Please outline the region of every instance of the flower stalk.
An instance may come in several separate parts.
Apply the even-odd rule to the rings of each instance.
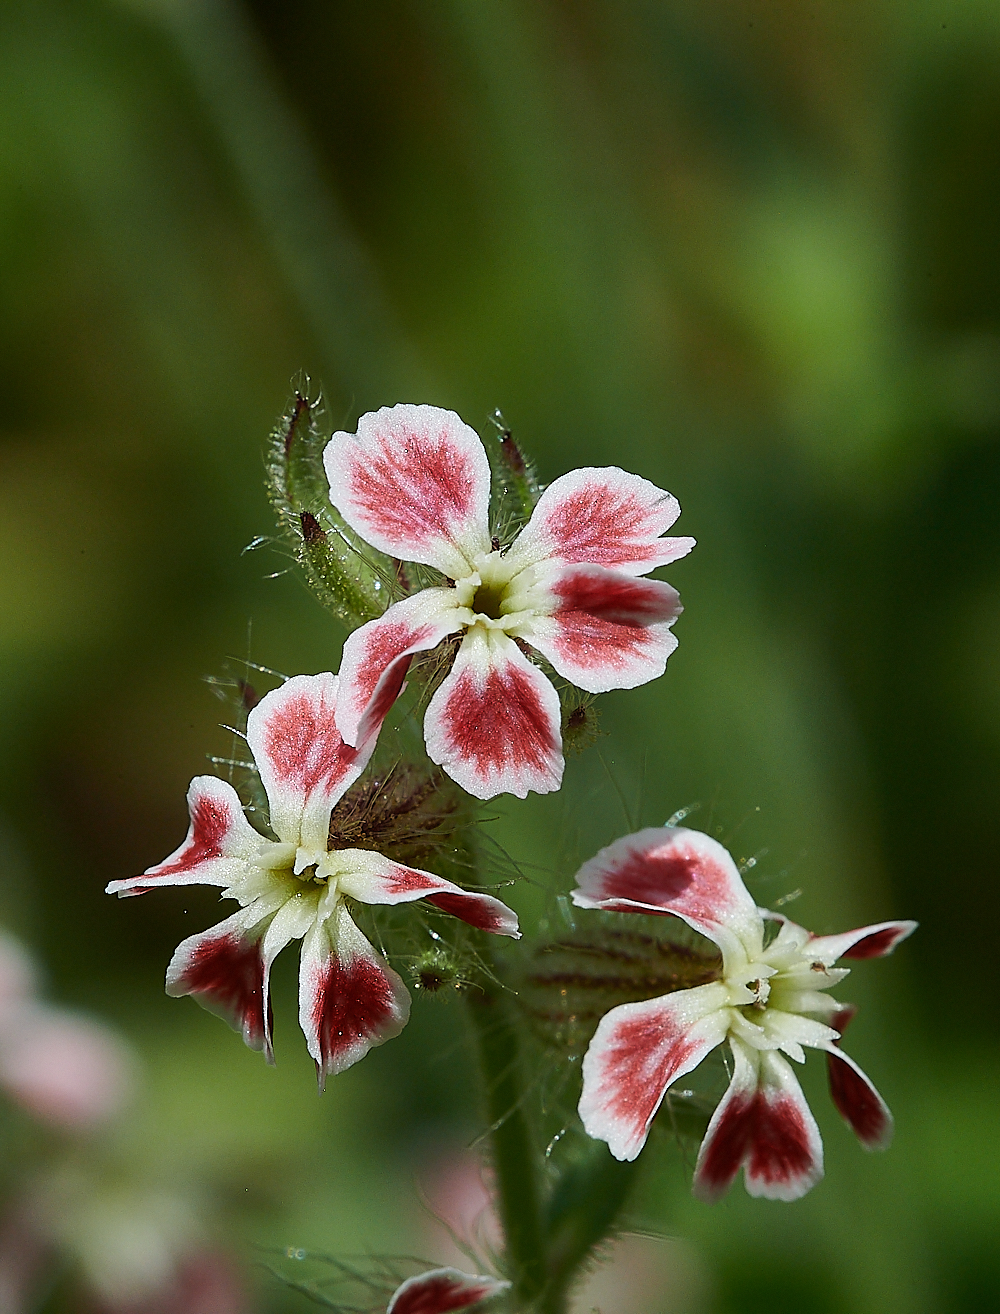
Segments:
[[[469,1013],[475,1034],[484,1091],[486,1113],[489,1120],[492,1163],[495,1176],[496,1206],[505,1238],[507,1273],[512,1282],[514,1309],[534,1309],[545,1290],[547,1275],[546,1233],[544,1228],[538,1167],[541,1158],[531,1132],[526,1108],[523,1061],[515,1014],[501,987],[488,984],[469,993]]]
[[[618,1162],[598,1147],[590,1149],[584,1158],[563,1173],[550,1197],[545,1213],[545,1233],[547,1281],[538,1314],[565,1314],[572,1285],[582,1266],[594,1251],[612,1232],[631,1191],[636,1175],[636,1164]]]

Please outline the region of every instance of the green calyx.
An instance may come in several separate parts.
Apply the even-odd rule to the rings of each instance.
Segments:
[[[543,489],[533,465],[514,438],[501,412],[497,409],[489,419],[496,432],[484,441],[492,472],[492,490],[490,528],[501,544],[509,544],[528,521]]]
[[[309,587],[323,606],[352,630],[383,613],[386,607],[407,589],[400,587],[393,561],[358,538],[331,504],[321,455],[329,437],[320,426],[322,403],[297,390],[289,408],[272,433],[267,449],[266,472],[267,489],[282,536],[292,549]]]
[[[517,986],[520,1004],[545,1047],[581,1056],[602,1016],[620,1004],[657,997],[717,980],[721,971],[721,957],[712,945],[670,918],[669,931],[657,933],[629,926],[621,914],[587,913],[587,931],[574,931],[537,947],[526,964]]]

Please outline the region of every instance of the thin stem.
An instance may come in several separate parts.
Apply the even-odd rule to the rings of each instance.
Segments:
[[[470,1015],[475,1030],[486,1095],[487,1115],[493,1129],[490,1136],[496,1185],[498,1211],[504,1234],[515,1309],[530,1308],[539,1297],[546,1284],[545,1232],[543,1227],[537,1166],[541,1156],[534,1144],[523,1103],[525,1089],[520,1046],[511,1006],[500,990],[488,985],[484,990],[470,992]]]
[[[604,1144],[596,1142],[585,1158],[565,1171],[548,1204],[545,1220],[548,1280],[543,1299],[539,1306],[539,1314],[564,1314],[569,1290],[581,1266],[597,1245],[607,1236],[626,1201],[634,1181],[637,1166],[635,1162],[622,1163],[614,1159]]]

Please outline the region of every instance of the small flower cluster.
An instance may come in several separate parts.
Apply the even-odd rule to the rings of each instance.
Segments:
[[[179,850],[140,876],[110,883],[109,892],[134,896],[164,885],[212,884],[240,905],[233,916],[180,944],[167,971],[167,993],[193,996],[271,1058],[270,968],[278,952],[300,939],[299,1019],[322,1082],[402,1030],[411,1006],[406,986],[355,923],[355,905],[429,904],[482,932],[518,938],[518,918],[503,902],[380,852],[361,827],[349,843],[334,819],[360,788],[386,717],[410,678],[425,694],[423,730],[428,758],[474,799],[558,790],[564,770],[562,731],[596,693],[639,686],[660,676],[677,641],[671,629],[682,608],[672,586],[644,576],[690,552],[693,539],[665,536],[680,512],[675,497],[618,467],[578,469],[522,496],[520,515],[490,517],[496,478],[480,438],[451,411],[400,404],[362,416],[355,434],[336,432],[322,450],[326,504],[297,507],[291,492],[280,505],[286,522],[301,527],[300,558],[353,624],[338,674],[295,675],[249,713],[245,734],[267,802],[267,828],[252,825],[233,786],[213,776],[196,777],[189,790],[190,830]],[[695,1169],[695,1192],[706,1201],[719,1198],[743,1167],[749,1193],[788,1200],[801,1195],[823,1174],[821,1137],[788,1060],[803,1062],[805,1047],[826,1052],[834,1103],[868,1149],[888,1144],[892,1117],[869,1080],[838,1045],[852,1010],[825,993],[847,974],[836,961],[884,956],[915,928],[912,922],[887,922],[834,936],[818,936],[755,905],[731,857],[715,840],[692,830],[669,827],[628,835],[582,867],[572,901],[581,909],[677,917],[718,949],[693,960],[665,994],[614,1006],[602,1016],[584,1059],[580,1114],[585,1130],[624,1161],[637,1157],[668,1087],[726,1041],[734,1061],[730,1085],[708,1126]],[[461,1309],[503,1288],[497,1280],[438,1269],[403,1283],[389,1304],[390,1311]],[[523,461],[503,447],[516,485],[527,489]],[[280,449],[286,460],[306,403],[300,404]],[[343,571],[353,552],[359,564],[351,579]],[[434,964],[426,988],[445,978]]]
[[[680,513],[676,499],[643,479],[616,468],[585,468],[559,478],[542,493],[526,525],[509,544],[490,537],[490,466],[480,438],[454,414],[430,407],[401,405],[362,417],[356,435],[336,433],[324,453],[332,503],[360,537],[398,560],[423,564],[439,571],[440,583],[398,601],[347,639],[341,670],[344,691],[336,724],[349,744],[362,744],[397,696],[412,657],[461,635],[449,672],[428,705],[423,723],[429,757],[472,795],[486,800],[506,791],[519,797],[559,789],[563,770],[559,698],[552,684],[524,651],[527,645],[568,682],[589,693],[637,687],[661,675],[677,642],[670,629],[681,610],[677,593],[668,585],[639,577],[690,552],[694,539],[661,537]]]
[[[676,642],[670,629],[681,608],[671,586],[639,577],[690,552],[694,540],[661,537],[680,513],[676,498],[617,468],[580,470],[549,485],[514,541],[503,544],[489,532],[491,469],[480,438],[453,413],[429,406],[400,405],[361,417],[356,435],[336,433],[323,453],[331,502],[355,535],[395,560],[432,568],[438,581],[401,599],[348,637],[339,675],[296,676],[264,697],[250,713],[245,734],[268,801],[270,835],[250,825],[234,787],[213,776],[196,777],[189,789],[190,830],[179,850],[140,876],[111,882],[107,892],[135,896],[165,885],[213,884],[241,905],[232,917],[180,944],[167,971],[167,993],[192,996],[241,1032],[247,1044],[272,1056],[268,974],[278,952],[300,938],[299,1020],[322,1082],[403,1029],[412,1002],[403,981],[362,934],[351,915],[351,903],[390,905],[423,900],[485,932],[518,937],[516,915],[498,900],[362,847],[338,847],[331,836],[331,814],[371,760],[384,719],[401,692],[414,655],[439,649],[452,666],[425,709],[424,726],[429,758],[475,798],[558,789],[563,772],[559,695],[524,646],[585,692],[632,687],[659,676]],[[313,517],[305,537],[324,536]]]
[[[339,678],[329,673],[294,677],[264,697],[248,716],[247,737],[268,801],[272,840],[259,833],[248,821],[234,787],[213,776],[196,777],[187,793],[191,827],[179,850],[141,876],[110,883],[108,892],[135,896],[164,885],[214,885],[240,904],[240,910],[216,926],[181,942],[167,970],[167,992],[172,995],[191,995],[242,1033],[245,1043],[272,1058],[269,977],[274,958],[294,939],[302,940],[299,979],[299,1020],[322,1081],[358,1061],[369,1049],[400,1033],[408,1018],[411,998],[401,979],[356,927],[348,902],[389,905],[423,900],[486,932],[517,937],[517,918],[509,908],[490,895],[469,891],[432,873],[401,864],[365,848],[329,848],[330,820],[334,808],[367,765],[375,745],[378,727],[358,749],[347,745],[336,728]]]

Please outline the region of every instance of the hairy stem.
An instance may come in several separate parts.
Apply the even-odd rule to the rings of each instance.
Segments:
[[[485,1089],[486,1107],[491,1127],[491,1142],[498,1211],[505,1237],[509,1276],[513,1283],[514,1308],[518,1310],[534,1308],[546,1285],[546,1252],[537,1167],[540,1156],[533,1140],[523,1104],[525,1089],[519,1040],[511,1006],[500,990],[489,985],[484,989],[470,994],[470,1012],[476,1036]]]
[[[595,1143],[585,1158],[565,1171],[548,1203],[545,1218],[548,1280],[538,1314],[562,1314],[566,1308],[568,1292],[581,1266],[597,1245],[607,1237],[626,1201],[634,1181],[636,1164],[616,1161],[603,1143]]]

